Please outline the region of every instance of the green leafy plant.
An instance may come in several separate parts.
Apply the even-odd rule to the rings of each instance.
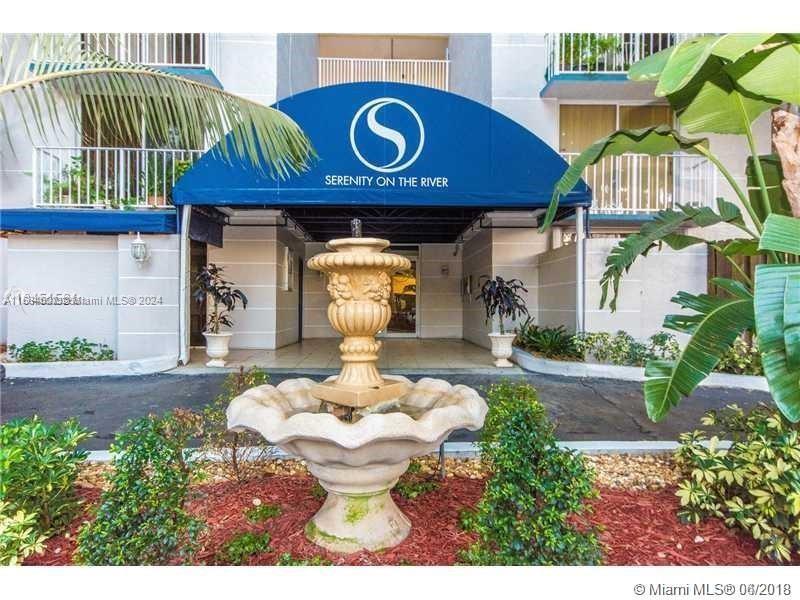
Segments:
[[[437,490],[439,487],[439,483],[431,480],[414,480],[410,481],[401,479],[393,490],[406,499],[414,499],[429,492]]]
[[[532,318],[528,318],[523,324],[518,327],[514,344],[524,349],[541,355],[547,358],[567,360],[576,360],[581,359],[582,355],[576,345],[574,336],[562,326],[554,327],[541,327],[534,324]]]
[[[75,491],[75,482],[81,465],[88,455],[86,451],[79,448],[80,444],[90,437],[91,433],[79,425],[76,419],[50,424],[44,422],[35,416],[31,418],[8,421],[0,427],[0,501],[7,503],[12,511],[23,511],[27,518],[35,514],[35,531],[47,535],[61,531],[77,514],[82,502]]]
[[[99,183],[96,176],[85,166],[83,156],[72,156],[68,163],[56,177],[45,177],[42,196],[47,202],[60,203],[58,202],[80,203],[82,199],[86,199],[92,204],[105,204],[110,202],[109,191],[106,186]]]
[[[226,411],[228,406],[233,399],[248,389],[269,383],[269,375],[257,366],[245,371],[242,366],[238,372],[228,375],[223,383],[223,391],[208,405],[203,410],[203,449],[207,455],[214,455],[216,466],[221,468],[221,474],[227,478],[241,483],[258,474],[266,462],[274,457],[274,447],[265,444],[263,437],[251,431],[232,431],[228,429]]]
[[[762,405],[747,413],[735,406],[729,406],[724,411],[707,413],[702,421],[703,425],[720,429],[720,436],[733,441],[729,450],[720,448],[718,435],[710,438],[704,430],[682,434],[676,457],[687,479],[680,483],[677,492],[681,507],[678,515],[684,520],[696,523],[709,516],[722,518],[729,527],[740,528],[750,533],[760,546],[757,556],[779,561],[787,561],[800,552],[800,429],[775,410]]]
[[[607,58],[619,52],[622,46],[621,34],[583,33],[571,33],[561,36],[560,54],[562,63],[568,70],[589,71],[602,71],[606,69]]]
[[[261,504],[247,510],[245,514],[247,520],[253,523],[259,523],[264,522],[274,517],[279,516],[282,512],[280,506],[269,504]]]
[[[749,342],[741,336],[734,341],[730,348],[722,355],[718,364],[715,370],[728,373],[759,376],[764,374],[761,360],[761,356],[756,338]]]
[[[572,162],[556,186],[541,229],[551,225],[561,196],[572,190],[586,168],[607,157],[632,152],[654,155],[682,152],[703,157],[715,166],[734,192],[750,223],[746,222],[738,206],[718,197],[715,211],[711,207],[679,206],[659,213],[636,233],[625,238],[610,252],[601,281],[601,308],[607,303],[615,311],[620,280],[638,258],[665,244],[676,251],[704,243],[730,262],[736,279],[713,278],[714,295],[680,292],[671,300],[689,313],[666,316],[663,327],[691,336],[675,360],[648,360],[644,393],[648,416],[658,422],[712,372],[741,335],[752,330],[758,338],[764,372],[774,401],[787,420],[800,422],[800,262],[800,186],[783,173],[799,173],[795,148],[800,135],[800,120],[781,105],[800,104],[800,88],[784,83],[795,80],[800,62],[800,47],[797,34],[750,34],[706,35],[688,39],[631,66],[628,77],[633,80],[657,81],[655,95],[666,99],[678,120],[680,132],[667,125],[614,132],[591,145]],[[743,136],[751,152],[746,173],[748,193],[709,147],[708,139],[685,137],[700,132]],[[758,155],[752,128],[753,121],[767,111],[772,111],[772,136],[779,158]],[[684,233],[687,227],[707,228],[723,223],[733,226],[740,237],[727,240],[710,240]],[[736,257],[758,255],[766,262],[756,267],[754,280],[740,267]]]
[[[312,487],[311,492],[312,497],[317,498],[315,499],[321,500],[326,498],[327,494],[326,490],[320,485],[318,481],[315,481]]]
[[[22,510],[15,510],[7,503],[0,500],[0,565],[9,566],[19,565],[26,558],[35,553],[40,554],[44,553],[44,543],[47,538],[38,531],[37,520],[35,513],[27,513]]]
[[[195,290],[193,295],[196,302],[201,305],[207,298],[211,298],[210,313],[208,317],[208,332],[218,334],[222,325],[230,328],[233,324],[229,316],[239,303],[245,310],[248,302],[246,295],[240,290],[232,288],[233,283],[226,281],[223,277],[224,268],[211,263],[199,270],[194,281]]]
[[[270,544],[271,539],[269,533],[262,533],[244,532],[236,535],[226,542],[217,554],[218,561],[228,564],[235,565],[242,565],[251,557],[263,553],[271,551]]]
[[[178,409],[161,417],[151,415],[131,422],[111,446],[113,471],[108,475],[109,488],[102,494],[99,505],[94,512],[94,520],[82,528],[78,535],[76,562],[93,565],[159,565],[183,562],[193,555],[197,548],[197,538],[204,524],[185,510],[191,480],[198,468],[185,449],[189,441],[201,431],[201,417],[188,411]]]
[[[290,553],[282,553],[279,557],[275,564],[277,566],[313,566],[317,567],[322,566],[332,566],[332,562],[319,556],[314,556],[308,559],[302,559],[293,557]]]
[[[585,358],[591,357],[600,363],[629,366],[642,366],[649,360],[675,360],[680,352],[680,347],[675,336],[666,332],[660,332],[651,336],[646,343],[635,340],[631,335],[624,331],[618,331],[615,335],[605,332],[576,334],[574,343],[578,351]]]
[[[9,357],[18,362],[83,361],[114,360],[114,351],[106,345],[101,343],[90,342],[86,339],[76,337],[71,340],[37,342],[31,341],[19,346],[13,344],[9,346]]]
[[[477,541],[462,554],[462,560],[470,564],[491,565],[581,565],[598,564],[603,556],[594,530],[582,517],[587,509],[586,500],[594,496],[592,473],[579,454],[557,448],[553,427],[537,397],[535,389],[527,384],[501,383],[490,387],[487,395],[489,410],[479,444],[482,459],[489,465],[491,475],[474,514],[464,523],[477,534]]]
[[[490,324],[497,317],[501,335],[506,333],[504,321],[508,319],[515,321],[523,315],[527,315],[528,311],[524,301],[520,294],[527,291],[522,282],[516,279],[506,280],[500,276],[493,278],[484,275],[480,278],[483,282],[479,294],[475,297],[482,301],[485,309],[486,323]]]

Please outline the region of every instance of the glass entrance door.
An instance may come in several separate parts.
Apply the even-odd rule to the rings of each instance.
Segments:
[[[412,255],[406,255],[411,262],[411,268],[407,271],[396,272],[392,277],[390,303],[392,311],[392,316],[386,330],[386,335],[394,337],[417,337],[418,284],[417,269],[418,258],[416,254]]]

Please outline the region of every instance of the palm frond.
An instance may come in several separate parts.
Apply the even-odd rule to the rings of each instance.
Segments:
[[[86,122],[96,128],[103,127],[110,135],[125,139],[144,128],[151,143],[161,147],[174,145],[176,135],[182,148],[197,149],[219,142],[218,150],[227,161],[232,157],[247,159],[256,168],[280,178],[305,170],[314,155],[309,139],[292,119],[277,110],[217,88],[147,66],[117,61],[90,49],[77,36],[49,35],[22,36],[5,34],[0,37],[0,96],[10,96],[21,113],[29,138],[46,138],[54,133],[65,133],[65,124],[78,129]],[[0,102],[0,118],[6,118]]]

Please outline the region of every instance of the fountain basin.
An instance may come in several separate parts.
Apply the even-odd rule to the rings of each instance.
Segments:
[[[305,528],[307,537],[318,545],[337,552],[351,553],[364,549],[375,551],[399,544],[410,532],[410,523],[388,493],[408,467],[411,458],[433,452],[456,429],[478,430],[482,425],[487,411],[486,404],[472,388],[426,377],[414,383],[405,377],[385,375],[384,380],[402,385],[406,391],[401,397],[361,410],[357,422],[346,422],[325,411],[325,402],[311,394],[317,385],[313,380],[305,378],[287,380],[276,386],[264,385],[249,389],[232,401],[227,410],[228,428],[255,430],[271,443],[306,461],[309,469],[328,493],[325,503]]]

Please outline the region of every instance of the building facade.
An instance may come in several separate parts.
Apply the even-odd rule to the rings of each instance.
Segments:
[[[329,300],[323,277],[305,267],[305,259],[321,251],[330,235],[358,215],[370,227],[365,214],[306,209],[290,214],[277,208],[224,206],[193,211],[183,234],[172,196],[175,181],[203,155],[204,148],[150,148],[145,131],[131,140],[114,140],[86,126],[54,140],[29,143],[18,120],[6,122],[15,149],[3,146],[0,168],[2,289],[7,300],[0,309],[0,344],[82,337],[111,346],[119,359],[166,357],[187,360],[187,345],[203,345],[204,308],[191,302],[187,286],[201,265],[215,262],[249,296],[248,310],[235,312],[231,348],[273,349],[311,338],[336,336],[324,314]],[[668,105],[653,97],[653,84],[629,82],[625,74],[630,63],[679,41],[685,34],[444,34],[440,35],[198,34],[85,34],[87,42],[119,58],[172,70],[268,105],[320,88],[358,82],[410,83],[465,97],[513,120],[569,162],[592,141],[618,128],[641,127],[674,121]],[[654,252],[636,265],[624,282],[616,314],[599,308],[599,282],[609,250],[655,212],[676,204],[713,205],[715,197],[735,198],[710,164],[700,157],[678,154],[661,157],[628,154],[594,165],[584,177],[592,193],[587,239],[580,235],[580,216],[565,215],[547,234],[536,231],[541,212],[522,208],[433,215],[438,224],[451,223],[449,235],[428,235],[412,205],[396,211],[376,229],[412,260],[413,271],[396,275],[392,283],[394,316],[384,335],[426,338],[461,338],[482,346],[489,346],[483,306],[474,298],[481,276],[517,277],[526,284],[528,309],[537,323],[591,331],[625,330],[641,339],[659,330],[671,298],[677,290],[706,291],[709,261],[704,249]],[[711,146],[733,174],[744,174],[747,149],[739,140],[712,135]],[[100,300],[77,304],[20,305],[13,299],[25,293]],[[764,119],[755,124],[760,152],[769,152],[769,123]],[[130,247],[138,234],[147,244],[148,260],[135,261]],[[87,225],[87,215],[98,213],[101,224]]]

